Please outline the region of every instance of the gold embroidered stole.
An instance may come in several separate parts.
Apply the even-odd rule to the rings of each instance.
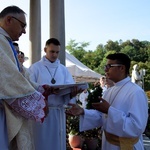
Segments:
[[[111,144],[118,146],[120,146],[120,149],[123,150],[133,150],[134,146],[134,144],[136,144],[138,142],[139,138],[138,137],[134,138],[120,137],[113,134],[109,133],[108,132],[104,130],[105,136],[107,141]]]

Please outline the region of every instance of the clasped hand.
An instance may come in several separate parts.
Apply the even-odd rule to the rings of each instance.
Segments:
[[[73,116],[77,116],[85,114],[84,113],[84,109],[77,104],[67,104],[72,107],[71,108],[67,110],[66,109],[66,114]]]
[[[103,112],[101,113],[106,113],[107,115],[108,111],[108,110],[110,106],[110,105],[107,101],[100,97],[99,100],[100,98],[100,102],[98,103],[92,103],[92,106],[97,110]],[[84,109],[77,104],[67,104],[71,106],[71,108],[67,110],[66,109],[66,114],[70,115],[75,116],[83,115],[84,113]]]
[[[107,115],[108,112],[108,108],[109,110],[110,105],[107,101],[100,97],[99,98],[100,102],[98,103],[92,103],[92,106],[97,110],[103,112],[101,113],[106,113]]]

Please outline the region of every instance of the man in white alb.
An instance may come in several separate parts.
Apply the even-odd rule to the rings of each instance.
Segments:
[[[102,150],[134,150],[132,149],[140,150],[144,150],[142,135],[145,129],[147,121],[148,115],[148,101],[144,91],[137,85],[131,82],[129,75],[130,62],[130,58],[126,55],[122,53],[116,53],[114,54],[110,54],[106,57],[107,59],[107,65],[105,65],[105,72],[108,78],[114,82],[114,86],[110,88],[104,93],[103,98],[100,98],[100,103],[94,103],[93,106],[96,110],[87,110],[80,107],[78,105],[72,104],[72,108],[65,113],[72,115],[80,115],[80,129],[81,131],[90,129],[96,127],[103,126],[102,145]]]
[[[66,150],[66,122],[64,104],[68,104],[71,98],[70,95],[62,95],[60,96],[56,94],[53,94],[48,97],[48,99],[49,113],[43,124],[35,123],[34,126],[34,131],[35,149],[38,150]],[[47,55],[43,56],[41,60],[33,64],[29,69],[30,75],[30,79],[40,84],[41,85],[46,84],[53,85],[57,85],[74,84],[74,81],[71,75],[65,66],[61,64],[59,59],[58,58],[60,50],[60,43],[57,39],[53,38],[49,38],[46,42],[44,50],[46,54]]]
[[[32,141],[32,136],[30,130],[29,121],[30,119],[39,122],[43,122],[45,117],[47,113],[46,108],[46,104],[44,95],[45,91],[50,94],[49,92],[51,88],[49,86],[45,86],[48,88],[43,88],[43,87],[28,80],[28,77],[22,74],[17,56],[17,53],[13,45],[13,41],[18,41],[21,35],[26,33],[26,15],[23,10],[16,6],[12,5],[5,8],[0,12],[0,83],[0,141],[0,149],[3,150],[24,150],[22,149],[35,150]]]

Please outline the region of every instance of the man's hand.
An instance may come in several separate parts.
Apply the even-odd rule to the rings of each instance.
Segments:
[[[51,85],[43,85],[44,91],[45,89],[44,94],[47,95],[54,94],[58,94],[59,90],[59,88],[55,88],[50,86]]]
[[[42,93],[46,100],[48,100],[48,96],[51,94],[58,94],[59,90],[59,88],[54,88],[49,85],[43,85],[42,87],[44,88],[44,92]]]
[[[46,118],[49,112],[48,101],[46,99],[45,102],[46,105],[44,109],[45,115]]]
[[[84,113],[84,109],[77,104],[67,104],[71,106],[71,108],[67,110],[66,109],[66,114],[70,115],[75,116],[83,115]]]
[[[51,94],[58,94],[59,92],[59,88],[52,88],[51,86]]]
[[[108,112],[108,108],[109,110],[110,105],[107,101],[101,98],[100,99],[99,97],[100,101],[99,103],[92,103],[92,106],[97,110],[107,114]]]
[[[78,89],[78,87],[77,86],[73,86],[75,87],[71,88],[70,98],[76,97],[75,96],[79,93],[80,93],[84,91],[83,89]]]

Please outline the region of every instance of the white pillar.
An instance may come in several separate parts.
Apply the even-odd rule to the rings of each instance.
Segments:
[[[41,1],[39,0],[30,0],[30,12],[29,29],[30,29],[29,32],[30,48],[30,56],[29,61],[30,59],[30,65],[35,62],[40,60],[41,58]]]
[[[65,29],[64,8],[64,0],[50,0],[50,38],[56,38],[60,41],[61,45],[61,49],[60,51],[59,58],[61,62],[61,63],[65,65]]]

